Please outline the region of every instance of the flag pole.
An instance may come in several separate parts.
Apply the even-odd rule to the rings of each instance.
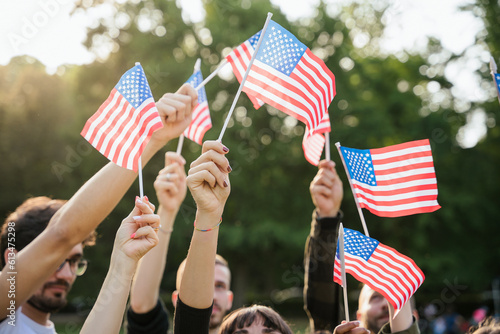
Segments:
[[[221,142],[223,136],[233,112],[237,101],[242,90],[243,86],[250,71],[252,65],[255,59],[263,39],[268,25],[271,18],[273,14],[269,12],[260,36],[254,52],[243,77],[238,90],[232,104],[218,139],[219,142]]]
[[[325,135],[325,158],[328,162],[329,161],[331,160],[330,153],[330,141],[329,132],[325,132],[324,137]]]
[[[500,103],[500,87],[497,87],[499,85],[496,80],[495,75],[496,73],[497,75],[497,66],[495,61],[493,57],[491,55],[490,58],[490,72],[492,76],[494,84],[496,86],[497,96]]]
[[[347,176],[353,195],[357,208],[362,224],[364,232],[367,237],[369,237],[369,235],[366,223],[364,218],[363,213],[361,208],[352,183],[352,181],[344,159],[342,153],[340,149],[340,143],[338,142],[335,144],[337,148],[346,172]]]
[[[345,269],[344,247],[344,234],[343,225],[344,224],[340,223],[339,228],[339,252],[341,267],[341,275],[343,291],[344,301],[344,305],[346,321],[349,322],[349,312],[347,294],[347,285]]]
[[[198,90],[205,86],[205,84],[209,82],[227,63],[227,59],[224,59],[217,68],[198,85],[195,89],[195,90],[199,91]]]
[[[139,182],[140,198],[142,199],[144,196],[143,184],[142,165],[142,160],[141,156],[139,156],[138,165],[138,174]],[[140,66],[140,62],[135,62],[135,66]],[[139,93],[137,91],[137,99]]]
[[[184,135],[183,133],[179,136],[178,145],[176,151],[177,154],[180,155],[182,150],[184,139]],[[193,74],[200,70],[201,68],[201,60],[202,59],[198,58],[194,66]],[[195,89],[198,90],[204,86],[204,84],[202,83]]]

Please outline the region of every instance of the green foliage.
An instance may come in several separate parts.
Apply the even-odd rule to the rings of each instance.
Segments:
[[[325,3],[320,5],[315,18],[291,22],[266,0],[252,1],[245,0],[205,1],[206,20],[202,23],[185,23],[175,1],[151,0],[141,2],[113,3],[117,12],[88,33],[87,47],[97,52],[102,45],[111,45],[113,52],[107,57],[85,66],[66,66],[62,75],[48,75],[41,64],[27,57],[18,57],[0,69],[0,171],[3,176],[0,188],[0,211],[4,216],[29,196],[48,195],[59,198],[68,198],[107,161],[78,135],[85,122],[98,108],[123,73],[138,60],[143,66],[156,99],[166,92],[175,91],[189,76],[198,57],[202,59],[202,70],[205,76],[215,69],[226,54],[261,28],[269,11],[274,12],[273,19],[288,29],[323,59],[336,77],[337,94],[330,107],[332,154],[345,188],[343,208],[347,228],[362,229],[343,168],[333,143],[359,148],[374,148],[429,137],[432,147],[442,208],[435,213],[396,218],[381,218],[364,211],[371,235],[414,259],[426,274],[426,281],[419,292],[422,303],[438,298],[447,280],[466,285],[465,295],[479,296],[481,292],[490,288],[492,279],[500,274],[497,263],[500,253],[494,238],[500,231],[496,219],[500,214],[495,194],[499,186],[500,134],[498,127],[490,128],[485,138],[473,149],[462,149],[455,138],[465,124],[470,110],[457,108],[458,103],[450,91],[452,86],[444,76],[444,67],[454,57],[444,57],[442,61],[430,63],[427,57],[444,55],[439,42],[433,40],[419,56],[402,52],[395,55],[384,55],[377,44],[384,27],[381,19],[384,12],[372,8],[369,3],[355,3],[332,17]],[[304,126],[269,106],[255,110],[246,95],[242,93],[223,141],[230,149],[232,191],[226,207],[220,232],[219,253],[226,257],[232,267],[236,306],[256,301],[268,301],[278,307],[283,306],[270,296],[274,290],[301,288],[303,281],[303,249],[313,208],[307,187],[318,169],[306,162],[301,147]],[[137,182],[98,230],[100,237],[96,246],[85,251],[91,262],[87,275],[77,280],[72,293],[75,307],[85,310],[91,307],[106,273],[116,228],[129,211],[138,189]],[[176,268],[187,253],[195,211],[194,203],[189,194],[178,215],[162,288],[167,291],[174,289]],[[204,139],[216,139],[238,88],[237,79],[226,80],[216,77],[206,86],[213,124]],[[500,37],[494,27],[498,21],[498,3],[484,0],[479,2],[489,32],[484,40],[495,53]],[[153,181],[165,162],[160,152],[144,170],[145,192],[154,201]],[[498,118],[499,106],[496,100],[470,106],[482,108],[493,122]],[[199,157],[200,145],[185,141],[183,153],[188,163]],[[370,38],[364,47],[355,47],[354,39],[361,32]],[[177,141],[168,144],[165,150],[175,150]],[[430,92],[429,85],[439,86],[438,92]],[[291,301],[298,305],[302,303],[299,296]],[[80,10],[87,10],[83,1]]]

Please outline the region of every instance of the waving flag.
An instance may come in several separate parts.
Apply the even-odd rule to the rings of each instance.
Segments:
[[[500,74],[496,73],[495,72],[494,77],[495,81],[498,95],[500,99]]]
[[[425,139],[376,149],[364,150],[340,147],[341,152],[356,196],[361,207],[367,209],[374,214],[383,217],[396,217],[420,213],[433,212],[440,208],[437,199],[438,192],[435,172],[429,140]]]
[[[192,113],[192,121],[190,125],[184,132],[184,136],[201,145],[204,135],[212,126],[206,93],[204,86],[198,90],[198,104]],[[196,87],[203,81],[203,78],[200,70],[197,70],[187,81],[191,86]]]
[[[324,133],[332,131],[331,130],[330,122],[328,112],[321,122],[318,128],[317,133],[313,134],[306,128],[304,135],[302,145],[305,157],[307,161],[316,166],[318,165],[324,148],[325,142],[325,138]]]
[[[242,79],[248,67],[250,61],[253,54],[261,33],[261,30],[249,39],[239,46],[233,50],[230,54],[226,56],[226,60],[231,64],[233,71],[239,83],[241,84]],[[247,93],[248,97],[252,102],[255,109],[259,109],[264,103],[263,101],[257,98],[252,95]]]
[[[163,127],[162,122],[142,67],[139,63],[124,74],[107,99],[100,107],[96,113],[88,119],[81,133],[86,140],[111,161],[122,167],[138,171],[138,162],[144,148],[155,130]]]
[[[395,310],[399,310],[411,297],[424,281],[425,277],[423,273],[413,260],[406,256],[372,238],[368,237],[357,231],[344,228],[344,252],[345,272],[349,273],[359,281],[365,283],[374,290],[382,294],[393,306]],[[334,269],[334,281],[342,285],[341,272],[339,254],[339,242],[338,240]]]
[[[249,96],[253,96],[274,107],[304,122],[311,134],[317,133],[319,125],[326,114],[329,106],[335,95],[335,79],[333,74],[326,66],[323,61],[316,56],[302,43],[294,36],[278,24],[271,20],[246,81],[243,89]]]

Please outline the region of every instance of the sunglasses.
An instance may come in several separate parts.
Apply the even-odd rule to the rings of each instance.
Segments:
[[[77,276],[82,276],[85,272],[87,268],[89,262],[85,259],[65,259],[57,269],[56,272],[57,272],[61,271],[66,263],[66,261],[69,265],[71,273]]]

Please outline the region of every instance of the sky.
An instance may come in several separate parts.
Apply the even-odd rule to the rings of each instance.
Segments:
[[[0,1],[0,65],[6,65],[13,56],[25,54],[35,57],[45,65],[48,73],[54,73],[61,64],[82,64],[92,62],[96,57],[81,44],[85,39],[87,28],[97,26],[99,18],[109,17],[114,14],[112,5],[106,5],[91,9],[86,13],[82,11],[71,14],[74,8],[74,0],[25,0],[21,1]],[[430,36],[437,38],[449,52],[459,54],[468,49],[473,53],[475,49],[473,45],[475,36],[483,27],[482,21],[470,13],[460,11],[459,6],[469,4],[474,0],[391,0],[391,7],[385,12],[386,30],[382,46],[387,52],[394,53],[403,50],[414,52],[424,48]],[[485,62],[489,61],[488,55],[483,53],[472,57],[480,60],[458,63],[448,68],[445,74],[454,85],[453,94],[470,101],[477,101],[487,99],[478,82],[478,76],[474,72]],[[270,0],[273,4],[280,7],[290,21],[313,16],[319,0]],[[204,14],[200,0],[176,0],[183,7],[183,17],[193,22],[203,21]],[[323,0],[335,11],[339,12],[342,5],[358,0]],[[477,124],[485,121],[480,117],[476,116]]]

